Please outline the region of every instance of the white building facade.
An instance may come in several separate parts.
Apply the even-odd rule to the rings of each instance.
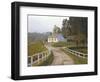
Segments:
[[[63,38],[62,34],[54,34],[48,37],[48,42],[54,42],[65,41],[64,36]]]
[[[58,42],[58,39],[55,37],[49,37],[48,40],[48,42]]]

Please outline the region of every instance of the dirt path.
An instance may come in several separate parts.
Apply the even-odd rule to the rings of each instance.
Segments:
[[[74,64],[74,61],[66,54],[59,48],[53,48],[52,46],[52,50],[54,55],[54,59],[51,65],[69,65]]]
[[[69,56],[60,49],[62,48],[56,47],[52,47],[51,45],[47,44],[48,45],[44,45],[49,49],[52,50],[54,57],[54,59],[51,65],[70,65],[74,64],[74,62],[70,56]]]

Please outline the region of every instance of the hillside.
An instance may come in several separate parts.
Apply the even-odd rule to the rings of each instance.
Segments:
[[[33,32],[35,33],[28,33],[28,39],[29,43],[31,40],[31,42],[42,41],[46,41],[48,37],[50,34],[50,32],[42,33],[37,33]]]
[[[28,56],[30,56],[37,53],[47,50],[43,43],[41,42],[34,42],[36,43],[32,43],[28,45]]]

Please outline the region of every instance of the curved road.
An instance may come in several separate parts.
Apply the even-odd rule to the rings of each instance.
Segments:
[[[51,50],[52,50],[54,57],[54,59],[51,65],[70,65],[74,64],[74,62],[71,57],[70,59],[70,56],[69,56],[65,53],[58,47],[56,47],[56,48],[49,45],[46,45],[46,47],[47,47]]]

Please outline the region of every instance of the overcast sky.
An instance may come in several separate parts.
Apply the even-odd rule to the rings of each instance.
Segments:
[[[29,15],[28,18],[28,32],[37,32],[41,33],[46,32],[52,32],[54,27],[54,25],[56,25],[61,28],[62,27],[62,23],[63,19],[67,19],[66,18],[68,19],[70,17],[64,17],[50,16],[38,16],[34,15],[36,16],[32,15]]]

